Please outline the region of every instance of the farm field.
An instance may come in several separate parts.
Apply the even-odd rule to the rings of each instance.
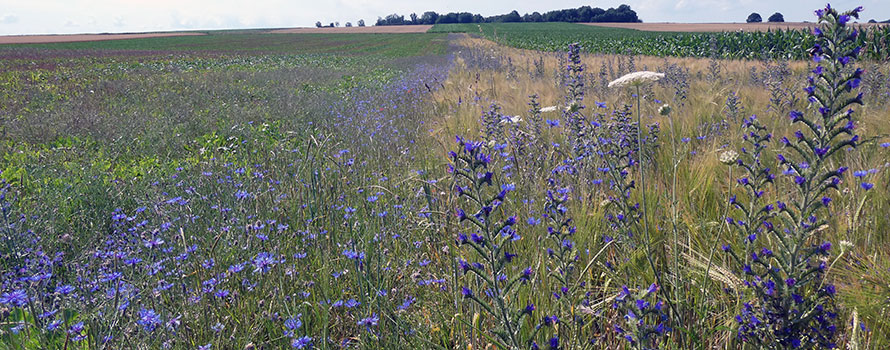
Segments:
[[[34,44],[47,43],[96,41],[113,40],[136,39],[162,37],[200,35],[204,35],[204,33],[185,32],[171,32],[167,33],[148,33],[126,34],[92,34],[58,35],[28,35],[6,36],[0,36],[0,45],[5,44]]]
[[[858,39],[827,10],[823,37],[796,31],[787,38],[748,35],[764,42],[730,46],[730,34],[652,32],[561,23],[436,25],[427,33],[267,33],[260,31],[211,32],[207,35],[86,42],[0,45],[0,349],[704,349],[815,348],[884,349],[890,346],[890,217],[890,124],[890,66],[880,47],[855,54]],[[839,52],[814,51],[819,59],[800,59],[815,42]],[[690,44],[657,50],[655,42]],[[712,45],[710,54],[690,50]],[[752,53],[773,46],[771,54]]]
[[[618,28],[631,29],[645,31],[672,32],[703,32],[746,31],[768,31],[796,29],[804,29],[811,30],[819,25],[815,23],[793,22],[771,23],[770,22],[764,23],[759,23],[583,23],[587,25],[614,28]],[[888,26],[888,24],[881,23],[877,24],[863,23],[855,25],[868,28]]]
[[[449,33],[458,32],[481,36],[506,46],[524,49],[556,52],[563,50],[569,43],[579,43],[586,52],[605,54],[632,54],[636,55],[736,59],[760,59],[764,58],[804,60],[807,56],[807,51],[814,43],[810,30],[796,29],[766,32],[757,31],[689,32],[681,26],[674,32],[651,31],[621,28],[627,26],[645,27],[650,24],[612,25],[589,25],[574,23],[495,23],[473,24],[437,24],[429,32]],[[861,27],[861,34],[857,38],[865,56],[878,60],[884,59],[890,55],[890,26]]]
[[[370,34],[393,33],[425,33],[431,29],[433,25],[401,25],[397,26],[377,26],[355,27],[315,28],[290,28],[270,30],[269,33],[292,33],[296,34],[303,33],[365,33]]]

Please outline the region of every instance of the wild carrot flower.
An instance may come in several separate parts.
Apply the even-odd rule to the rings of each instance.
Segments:
[[[631,86],[638,86],[657,81],[665,77],[665,74],[651,71],[639,71],[624,75],[608,83],[608,88]]]

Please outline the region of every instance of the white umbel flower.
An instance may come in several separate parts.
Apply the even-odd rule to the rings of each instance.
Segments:
[[[728,150],[719,155],[719,156],[718,160],[722,163],[728,165],[735,163],[738,158],[738,154],[736,151],[732,150]]]
[[[648,83],[657,81],[665,76],[663,73],[648,71],[639,71],[637,72],[630,73],[612,81],[608,85],[609,88],[615,87],[634,86],[642,85]]]
[[[557,110],[557,106],[547,106],[549,107],[544,107],[540,109],[540,112],[545,113],[549,112],[553,112]]]

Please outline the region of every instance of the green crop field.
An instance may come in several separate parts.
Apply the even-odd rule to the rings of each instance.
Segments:
[[[765,32],[686,33],[641,31],[629,29],[600,27],[569,23],[485,23],[481,24],[437,24],[429,32],[455,32],[476,34],[505,45],[523,49],[550,51],[559,51],[571,43],[579,43],[586,52],[597,53],[684,57],[711,57],[727,59],[758,59],[762,58],[795,59],[806,59],[806,49],[813,45],[813,38],[807,30],[784,30]],[[886,60],[890,55],[890,26],[863,30],[858,40],[864,51],[864,56],[873,59]]]
[[[346,55],[377,54],[388,56],[407,56],[425,54],[443,54],[445,35],[409,34],[270,34],[258,32],[249,33],[218,31],[209,31],[208,35],[192,36],[181,36],[135,39],[64,43],[0,45],[0,49],[27,48],[39,48],[59,50],[131,50],[150,51],[154,50],[196,52],[214,52],[298,53],[302,54],[315,53],[336,53]]]

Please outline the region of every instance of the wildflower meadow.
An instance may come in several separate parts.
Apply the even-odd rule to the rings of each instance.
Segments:
[[[272,34],[240,33],[66,44],[0,45],[0,319],[0,349],[887,349],[890,345],[890,124],[890,63],[871,37],[887,35],[883,28],[863,32],[852,23],[864,9],[835,9],[829,5],[815,11],[814,30],[788,32],[806,45],[776,48],[720,46],[719,54],[675,54],[648,41],[643,56],[632,50],[601,51],[590,40],[548,41],[548,51],[524,44],[531,36],[470,35],[441,29],[422,34]],[[610,36],[610,48],[651,39],[650,34],[622,39]],[[699,34],[673,37],[706,46],[715,40]]]

